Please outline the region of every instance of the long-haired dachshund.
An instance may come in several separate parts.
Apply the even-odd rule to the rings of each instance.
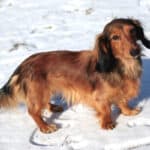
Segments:
[[[41,116],[41,111],[44,109],[48,109],[52,111],[60,111],[62,108],[50,103],[50,97],[54,94],[61,93],[64,98],[69,102],[74,103],[81,103],[91,107],[96,111],[98,119],[100,120],[100,126],[104,129],[111,129],[115,127],[115,123],[111,120],[111,105],[114,104],[120,108],[122,114],[127,115],[137,115],[141,110],[137,108],[131,108],[128,106],[128,102],[139,94],[140,79],[142,71],[141,52],[141,46],[136,42],[140,39],[144,46],[150,49],[150,41],[145,36],[141,24],[138,20],[128,19],[115,19],[106,25],[102,33],[98,34],[93,50],[88,50],[75,52],[69,51],[56,51],[39,53],[31,56],[21,63],[12,75],[7,83],[0,89],[0,107],[11,107],[19,103],[23,99],[27,106],[29,113],[35,121],[42,132],[47,133],[55,131],[57,129],[55,124],[48,124],[44,122]]]

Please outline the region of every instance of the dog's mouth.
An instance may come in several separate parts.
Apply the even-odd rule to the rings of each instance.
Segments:
[[[145,54],[141,53],[135,56],[132,57],[136,59],[143,57],[141,56],[145,56]]]
[[[130,51],[130,56],[132,56],[132,58],[137,59],[142,57],[143,56],[145,55],[141,53],[141,50],[137,49],[133,50]]]
[[[133,57],[139,56],[140,54],[140,50],[138,49],[133,49],[130,51],[130,55]]]
[[[135,59],[141,58],[142,55],[140,54],[132,57]]]

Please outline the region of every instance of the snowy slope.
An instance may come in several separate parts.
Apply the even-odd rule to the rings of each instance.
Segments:
[[[105,24],[115,17],[131,17],[139,19],[143,24],[147,36],[150,40],[150,1],[146,0],[93,0],[47,0],[43,1],[39,0],[0,0],[0,87],[6,82],[13,71],[21,61],[31,54],[41,51],[53,50],[70,49],[75,50],[88,49],[93,47],[95,36],[97,33],[101,32]],[[143,74],[141,92],[136,101],[132,103],[133,106],[137,105],[143,109],[140,114],[134,117],[119,116],[116,108],[113,108],[113,118],[116,118],[118,125],[113,131],[104,131],[98,127],[98,123],[93,111],[89,108],[80,105],[69,108],[62,114],[53,114],[48,118],[48,122],[53,118],[60,128],[57,132],[51,134],[45,135],[39,132],[34,122],[28,114],[25,106],[21,105],[15,110],[0,110],[0,150],[72,150],[89,150],[114,149],[112,150],[134,148],[138,150],[146,150],[150,149],[150,96],[150,73],[149,69],[150,63],[150,50],[144,49],[143,51],[146,55],[143,59],[143,65],[144,69]]]

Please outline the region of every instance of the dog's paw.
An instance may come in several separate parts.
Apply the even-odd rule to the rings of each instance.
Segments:
[[[135,108],[134,108],[131,113],[132,115],[136,115],[140,113],[141,112],[141,108],[137,108],[139,107]]]
[[[109,130],[111,130],[115,128],[116,124],[117,123],[115,123],[111,121],[112,122],[105,122],[101,123],[101,125],[102,129]]]
[[[52,104],[51,103],[50,110],[53,112],[63,112],[64,111],[63,107],[58,105]]]
[[[54,124],[49,124],[51,125],[46,125],[40,128],[40,131],[44,133],[51,133],[56,131],[57,129],[56,125]]]
[[[125,115],[128,116],[133,116],[139,114],[141,112],[141,108],[137,108],[139,107],[132,109],[131,109],[122,113]]]

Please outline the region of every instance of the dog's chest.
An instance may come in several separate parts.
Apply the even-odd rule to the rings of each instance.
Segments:
[[[126,98],[128,100],[129,100],[138,96],[139,92],[140,84],[140,80],[139,79],[135,80],[131,80],[127,79],[124,81],[121,91],[122,89],[122,92]]]

